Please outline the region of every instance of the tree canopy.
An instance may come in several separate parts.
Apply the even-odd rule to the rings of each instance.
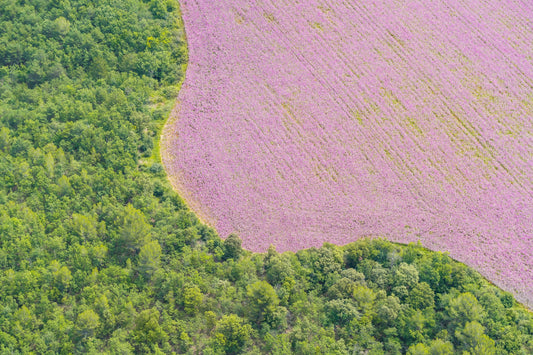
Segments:
[[[418,245],[401,246],[382,240],[362,240],[344,247],[330,246],[280,254],[273,248],[263,255],[244,251],[236,234],[222,241],[211,228],[201,224],[169,186],[158,156],[158,134],[173,105],[186,62],[186,51],[177,0],[28,0],[0,0],[0,229],[0,353],[185,353],[226,354],[248,353],[417,354],[491,354],[533,354],[533,318],[514,298],[492,285],[475,272],[441,253],[430,252]]]

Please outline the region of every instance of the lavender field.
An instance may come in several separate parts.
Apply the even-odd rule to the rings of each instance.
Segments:
[[[533,2],[526,0],[434,0],[382,1],[334,0],[182,0],[181,5],[189,45],[189,65],[176,107],[163,133],[163,161],[173,183],[190,207],[225,238],[231,232],[239,233],[247,249],[264,252],[272,243],[281,251],[320,246],[325,242],[344,244],[365,236],[382,236],[401,243],[416,241],[433,250],[448,251],[452,257],[474,267],[495,284],[514,293],[518,300],[533,306]]]

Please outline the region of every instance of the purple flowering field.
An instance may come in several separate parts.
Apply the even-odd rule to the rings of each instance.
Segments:
[[[163,133],[163,161],[173,184],[192,209],[224,237],[236,231],[247,249],[264,252],[272,243],[281,251],[320,246],[325,242],[344,244],[365,236],[382,236],[401,243],[416,241],[433,250],[448,251],[452,257],[471,266],[528,305],[533,305],[533,2],[529,0],[385,0],[181,0],[182,10],[189,48],[189,65],[175,110]]]

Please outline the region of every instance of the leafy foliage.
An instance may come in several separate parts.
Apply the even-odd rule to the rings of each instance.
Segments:
[[[236,234],[222,242],[212,229],[202,225],[167,184],[157,156],[157,133],[171,107],[186,58],[175,0],[142,2],[137,0],[94,1],[0,1],[0,142],[0,353],[174,353],[234,354],[243,352],[298,353],[417,353],[446,354],[458,351],[469,353],[527,354],[533,351],[533,318],[507,294],[491,285],[477,274],[440,253],[431,253],[417,245],[403,247],[380,240],[365,240],[340,248],[332,245],[280,255],[272,247],[267,254],[252,254],[243,250]]]

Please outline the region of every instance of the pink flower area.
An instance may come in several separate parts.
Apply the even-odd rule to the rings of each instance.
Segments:
[[[380,1],[332,0],[278,1],[267,0],[181,0],[189,48],[189,65],[176,107],[164,133],[164,163],[175,187],[196,213],[225,237],[232,232],[238,233],[247,249],[262,252],[272,243],[281,251],[320,246],[325,242],[344,244],[365,236],[380,236],[403,243],[419,240],[431,250],[448,251],[452,257],[471,266],[527,304],[533,306],[533,2],[526,0],[433,0]]]

